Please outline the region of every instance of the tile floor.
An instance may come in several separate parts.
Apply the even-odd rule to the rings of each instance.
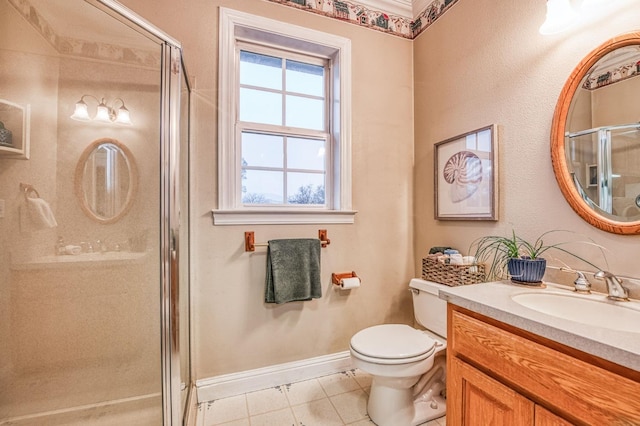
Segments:
[[[278,386],[264,390],[202,403],[198,406],[197,421],[198,426],[332,426],[340,426],[345,425],[356,426],[375,425],[367,416],[366,407],[367,398],[371,383],[371,376],[356,369],[305,381]],[[427,426],[446,426],[444,417],[423,424]]]

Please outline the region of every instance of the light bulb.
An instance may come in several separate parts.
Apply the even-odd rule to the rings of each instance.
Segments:
[[[98,105],[96,115],[94,119],[96,121],[110,123],[111,121],[109,108],[104,102],[104,98],[101,103]]]
[[[591,14],[599,12],[603,10],[604,6],[611,2],[608,0],[583,0],[581,5],[581,9],[584,13]]]
[[[86,103],[82,100],[78,101],[75,105],[74,113],[69,117],[75,120],[82,121],[90,121],[91,119],[88,113],[88,107]]]
[[[577,20],[578,15],[571,6],[569,0],[547,0],[547,8],[546,19],[538,31],[544,35],[559,33],[571,27]]]
[[[118,109],[117,118],[116,116],[115,123],[127,125],[131,125],[132,123],[130,119],[130,114],[128,109],[123,105],[123,106]]]

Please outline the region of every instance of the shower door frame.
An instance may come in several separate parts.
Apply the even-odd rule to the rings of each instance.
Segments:
[[[162,61],[163,65],[161,103],[161,169],[161,264],[162,271],[161,294],[161,336],[163,404],[164,426],[181,425],[188,412],[182,413],[180,357],[190,355],[181,353],[180,348],[179,306],[180,228],[181,224],[179,207],[181,198],[180,171],[180,127],[180,112],[181,78],[184,77],[188,85],[188,79],[183,75],[184,69],[180,48],[166,43],[162,47]],[[192,387],[187,383],[189,393]]]
[[[191,367],[188,373],[188,389],[186,412],[181,411],[181,393],[180,356],[190,357],[190,353],[181,353],[179,345],[179,329],[178,318],[179,299],[178,284],[180,214],[179,210],[180,190],[179,174],[180,156],[180,105],[181,79],[184,78],[189,93],[190,86],[182,58],[182,51],[180,43],[141,17],[114,0],[84,0],[93,4],[126,24],[134,27],[156,41],[161,46],[160,157],[160,259],[161,263],[160,284],[160,304],[162,396],[163,426],[179,426],[187,418],[193,394]]]

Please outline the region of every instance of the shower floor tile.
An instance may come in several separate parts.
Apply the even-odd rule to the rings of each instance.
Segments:
[[[366,411],[366,403],[371,384],[371,376],[357,369],[301,382],[286,384],[263,390],[199,404],[196,422],[197,426],[313,426],[366,426],[375,425],[369,418]],[[423,424],[425,426],[446,426],[446,416]]]

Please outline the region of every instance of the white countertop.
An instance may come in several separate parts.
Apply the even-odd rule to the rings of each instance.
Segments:
[[[513,301],[512,296],[523,292],[544,291],[573,293],[571,287],[547,283],[547,289],[526,288],[514,285],[506,281],[452,287],[439,290],[439,297],[453,304],[513,326],[629,368],[640,372],[640,322],[637,326],[637,332],[621,331],[576,322],[545,314],[525,307]],[[595,297],[604,296],[596,293]]]
[[[33,260],[12,263],[11,269],[16,270],[58,269],[72,267],[109,267],[140,263],[146,255],[146,252],[98,252],[94,253],[84,253],[76,255],[44,256]]]

